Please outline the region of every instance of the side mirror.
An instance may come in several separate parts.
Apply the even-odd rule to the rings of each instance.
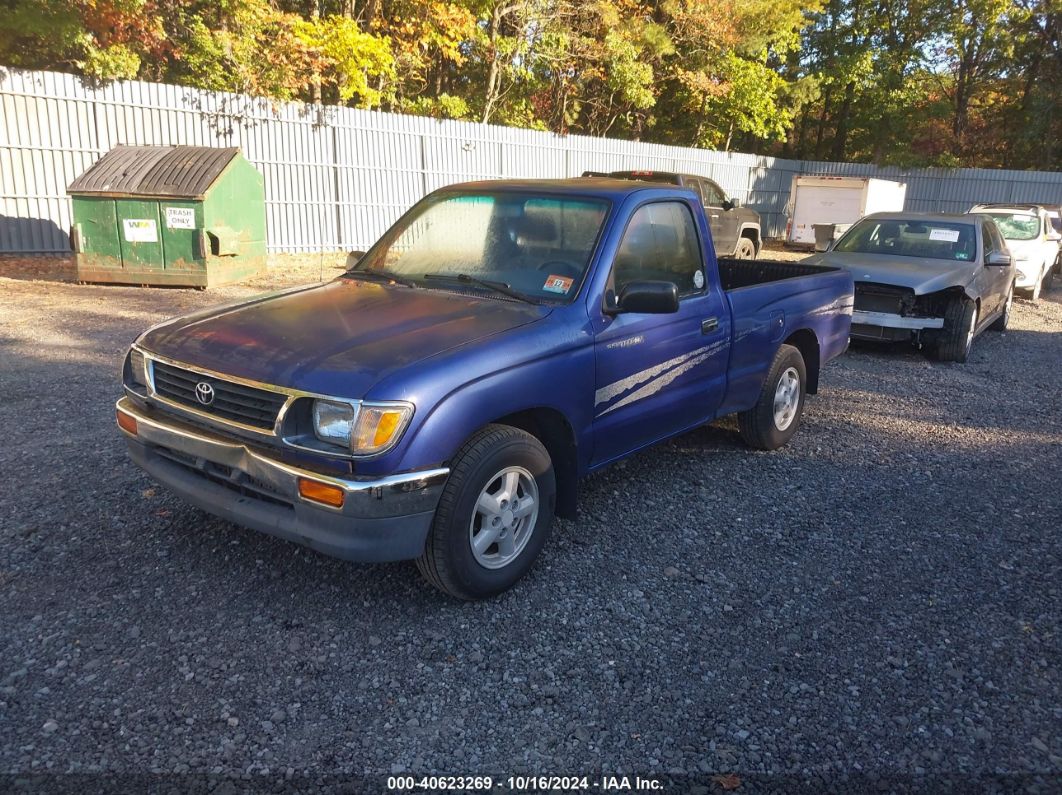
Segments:
[[[1054,242],[1062,241],[1062,235],[1056,232],[1052,232],[1047,235],[1047,240]]]
[[[359,250],[348,252],[346,260],[346,267],[348,270],[357,265],[361,258],[365,256],[366,252]]]
[[[622,288],[616,301],[614,312],[652,314],[666,314],[678,312],[679,307],[678,287],[674,283],[666,281],[646,281],[631,281]]]
[[[1012,258],[1009,253],[1001,251],[993,251],[986,256],[985,265],[988,266],[1007,267],[1012,264]]]

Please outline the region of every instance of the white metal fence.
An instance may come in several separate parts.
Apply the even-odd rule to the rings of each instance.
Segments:
[[[1062,173],[1006,171],[880,168],[868,165],[788,160],[636,142],[554,134],[521,129],[333,107],[316,107],[144,82],[117,82],[95,89],[64,73],[14,71],[0,67],[0,252],[53,252],[69,250],[70,206],[65,187],[115,144],[239,146],[265,176],[269,251],[304,252],[366,248],[413,202],[437,187],[470,179],[578,176],[581,172],[641,168],[703,174],[762,214],[765,236],[782,236],[792,177],[800,173],[883,177],[907,182],[907,209],[961,213],[975,202],[1020,201],[1062,204]]]

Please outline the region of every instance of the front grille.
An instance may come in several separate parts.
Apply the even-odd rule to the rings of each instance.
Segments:
[[[280,410],[286,400],[286,395],[243,385],[212,376],[204,375],[154,360],[152,367],[155,392],[161,397],[215,416],[222,419],[265,430],[272,430]],[[214,389],[214,399],[210,405],[204,405],[196,398],[196,385],[203,382],[207,383]]]
[[[854,308],[861,311],[878,312],[905,315],[912,309],[914,301],[914,292],[908,288],[904,288],[881,284],[856,282],[854,293]]]

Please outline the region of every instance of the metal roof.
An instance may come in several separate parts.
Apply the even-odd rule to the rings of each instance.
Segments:
[[[239,153],[239,148],[220,148],[189,146],[141,146],[117,145],[68,186],[68,192],[82,194],[114,194],[182,198],[201,198],[230,162]]]

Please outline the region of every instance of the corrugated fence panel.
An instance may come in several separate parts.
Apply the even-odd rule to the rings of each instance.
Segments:
[[[787,160],[648,143],[588,137],[350,109],[275,102],[254,97],[132,81],[91,88],[69,74],[22,71],[0,68],[0,252],[56,252],[69,250],[70,204],[65,187],[115,144],[239,146],[264,175],[269,251],[305,252],[365,249],[408,207],[435,188],[460,181],[497,178],[555,178],[595,171],[646,169],[698,173],[716,180],[726,193],[761,213],[765,237],[784,235],[793,176],[804,174],[873,177],[907,182],[907,210],[965,212],[975,203],[1019,201],[1062,204],[1062,173],[967,169],[909,169],[858,164]]]

